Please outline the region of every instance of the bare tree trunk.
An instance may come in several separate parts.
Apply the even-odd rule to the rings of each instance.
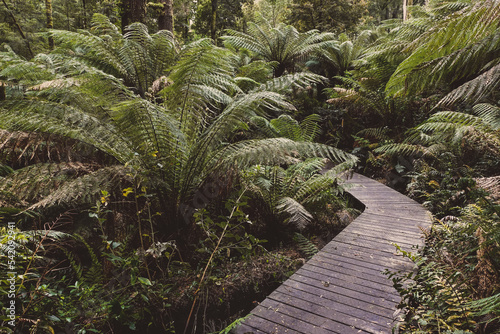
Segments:
[[[403,0],[403,21],[406,21],[407,19],[407,0]]]
[[[34,55],[31,49],[30,43],[26,36],[25,35],[21,27],[17,21],[15,17],[5,0],[2,0],[2,1],[6,8],[21,36],[25,41],[27,46],[27,48],[32,59],[34,56]]]
[[[161,14],[158,19],[158,29],[161,30],[167,30],[173,33],[174,31],[174,25],[173,4],[173,0],[162,0],[163,8]]]
[[[46,10],[46,25],[47,29],[53,29],[53,24],[52,5],[52,0],[45,0]],[[54,41],[52,36],[49,36],[48,39],[49,48],[52,50],[54,49]]]
[[[121,17],[121,23],[122,31],[124,31],[126,26],[130,25],[131,23],[138,22],[144,23],[146,14],[146,0],[122,0]]]
[[[211,38],[215,41],[217,36],[216,35],[216,30],[217,14],[218,0],[211,0],[212,13],[211,22]]]

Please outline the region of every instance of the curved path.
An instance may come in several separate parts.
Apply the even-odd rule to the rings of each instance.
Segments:
[[[431,215],[421,205],[396,191],[376,181],[355,173],[345,182],[353,185],[347,191],[365,205],[365,210],[327,245],[253,310],[248,318],[232,332],[237,334],[260,333],[291,333],[312,334],[335,333],[341,334],[360,333],[390,333],[394,324],[396,307],[401,298],[392,286],[392,282],[383,272],[387,269],[394,271],[400,270],[409,271],[414,270],[414,264],[396,253],[395,243],[405,250],[411,250],[413,245],[423,246],[421,228],[428,228],[431,223]]]

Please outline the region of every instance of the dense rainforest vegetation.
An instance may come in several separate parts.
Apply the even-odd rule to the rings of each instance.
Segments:
[[[434,226],[425,233],[426,248],[403,254],[419,265],[415,274],[387,273],[402,296],[402,320],[397,329],[400,333],[498,333],[500,329],[500,2],[496,0],[203,0],[193,2],[181,0],[2,0],[0,11],[0,153],[1,333],[228,333],[248,312],[355,217],[357,209],[342,185],[340,174],[351,169],[381,181],[422,203],[435,217]]]

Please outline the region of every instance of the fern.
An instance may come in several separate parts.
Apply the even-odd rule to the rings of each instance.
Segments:
[[[156,43],[168,43],[166,36],[149,35],[143,25],[132,25],[122,37],[101,18],[97,17],[95,29],[90,33],[51,32],[61,45],[59,52],[34,58],[43,79],[30,81],[28,86],[19,85],[22,74],[20,70],[7,89],[8,99],[0,102],[0,129],[6,130],[11,139],[5,143],[5,148],[34,150],[41,142],[50,146],[67,145],[85,149],[89,157],[77,156],[74,161],[85,161],[90,170],[63,179],[47,170],[32,179],[36,182],[21,188],[20,199],[27,201],[23,205],[39,210],[56,206],[87,205],[94,202],[101,188],[119,192],[120,183],[132,182],[132,177],[137,177],[136,182],[149,185],[162,199],[161,206],[173,212],[170,222],[181,218],[180,207],[189,201],[206,181],[227,170],[260,164],[291,163],[304,158],[321,156],[339,164],[339,168],[347,168],[356,162],[355,157],[335,148],[310,142],[276,138],[232,142],[231,138],[236,130],[246,127],[245,123],[255,116],[265,116],[270,112],[290,111],[295,109],[281,93],[269,90],[262,84],[246,92],[239,88],[234,78],[236,58],[229,50],[216,47],[208,40],[200,40],[185,46],[180,53],[177,63],[170,67],[169,77],[163,79],[167,86],[155,97],[141,93],[164,69],[168,61],[152,60]],[[280,132],[294,134],[296,140],[312,140],[318,132],[317,116],[311,116],[299,125],[289,118],[284,124],[293,125],[293,129],[282,128]],[[292,85],[296,87],[320,81],[320,77],[311,74],[283,76],[280,91]],[[37,168],[28,166],[14,174],[19,175],[16,182],[13,175],[0,180],[0,187],[11,192],[23,173],[28,180]],[[16,65],[22,67],[27,62],[11,55],[0,65],[0,71],[9,69],[14,74]],[[56,166],[58,161],[47,154],[42,160],[49,166]],[[128,83],[123,70],[130,71],[135,83]],[[318,37],[313,33],[303,37],[314,44]],[[70,57],[64,54],[67,49],[74,50],[76,57]],[[21,134],[29,134],[33,140],[30,144]],[[130,47],[130,54],[121,53],[124,46]],[[51,75],[46,78],[43,69],[49,69]],[[16,89],[25,90],[26,94],[17,94]]]
[[[480,2],[457,13],[448,15],[432,28],[422,34],[406,47],[405,51],[411,53],[398,67],[386,86],[386,92],[391,95],[396,95],[426,91],[445,83],[451,84],[466,79],[470,82],[464,84],[475,93],[467,93],[467,99],[475,98],[476,100],[483,94],[485,90],[478,91],[472,84],[481,85],[488,90],[494,91],[499,80],[488,81],[486,86],[482,80],[470,81],[492,68],[485,65],[498,58],[499,35],[496,20],[500,12],[500,7],[496,1],[488,0]],[[442,102],[456,101],[459,96],[455,90],[453,97],[448,98]],[[461,92],[466,93],[462,88]]]
[[[299,229],[302,229],[312,222],[314,216],[309,210],[325,204],[333,199],[333,193],[339,190],[336,177],[329,172],[323,175],[319,173],[325,165],[326,159],[312,158],[289,166],[286,170],[277,166],[255,166],[248,169],[248,174],[244,179],[246,187],[256,196],[264,201],[272,213],[289,224],[293,225]]]
[[[252,51],[261,59],[279,64],[275,69],[275,77],[281,77],[287,69],[290,73],[294,73],[294,65],[306,56],[316,52],[321,52],[328,46],[336,44],[333,33],[320,33],[316,30],[312,30],[304,33],[299,33],[294,27],[283,24],[273,27],[265,19],[260,25],[250,22],[247,33],[231,30],[227,30],[227,35],[222,37],[225,43],[237,49],[242,48]]]
[[[73,236],[78,240],[84,244],[90,256],[91,262],[91,266],[82,274],[80,270],[80,276],[83,280],[84,283],[91,285],[98,284],[102,284],[104,276],[103,271],[102,265],[98,257],[92,248],[85,240],[82,236],[77,234]]]
[[[305,254],[307,259],[309,259],[319,252],[319,250],[316,245],[315,245],[308,239],[301,234],[297,232],[294,235],[294,240],[297,244],[299,248],[300,251]]]

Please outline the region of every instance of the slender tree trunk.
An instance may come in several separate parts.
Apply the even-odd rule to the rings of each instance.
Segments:
[[[86,0],[82,0],[83,14],[83,29],[87,29],[87,13],[86,4]]]
[[[161,13],[158,19],[158,29],[161,30],[167,30],[173,33],[174,31],[174,25],[173,4],[173,0],[162,0],[163,8]]]
[[[31,49],[30,43],[26,36],[25,35],[21,27],[17,21],[15,17],[5,0],[2,0],[2,1],[6,8],[13,21],[21,36],[24,40],[25,40],[28,51],[32,59],[34,56],[34,55]]]
[[[211,0],[211,4],[212,10],[211,15],[212,13],[211,20],[211,37],[215,42],[216,38],[216,30],[217,14],[218,0]]]
[[[407,19],[407,0],[403,0],[403,21],[406,21]]]
[[[2,82],[0,82],[0,101],[2,101],[6,100],[6,91],[5,84]]]
[[[53,24],[52,5],[52,0],[45,0],[46,10],[46,25],[47,29],[53,29]],[[48,39],[49,48],[52,50],[54,49],[54,41],[52,36],[49,36]]]
[[[144,23],[146,14],[146,0],[123,0],[121,10],[121,23],[122,31],[124,31],[126,26],[130,25],[131,23],[138,22]]]

